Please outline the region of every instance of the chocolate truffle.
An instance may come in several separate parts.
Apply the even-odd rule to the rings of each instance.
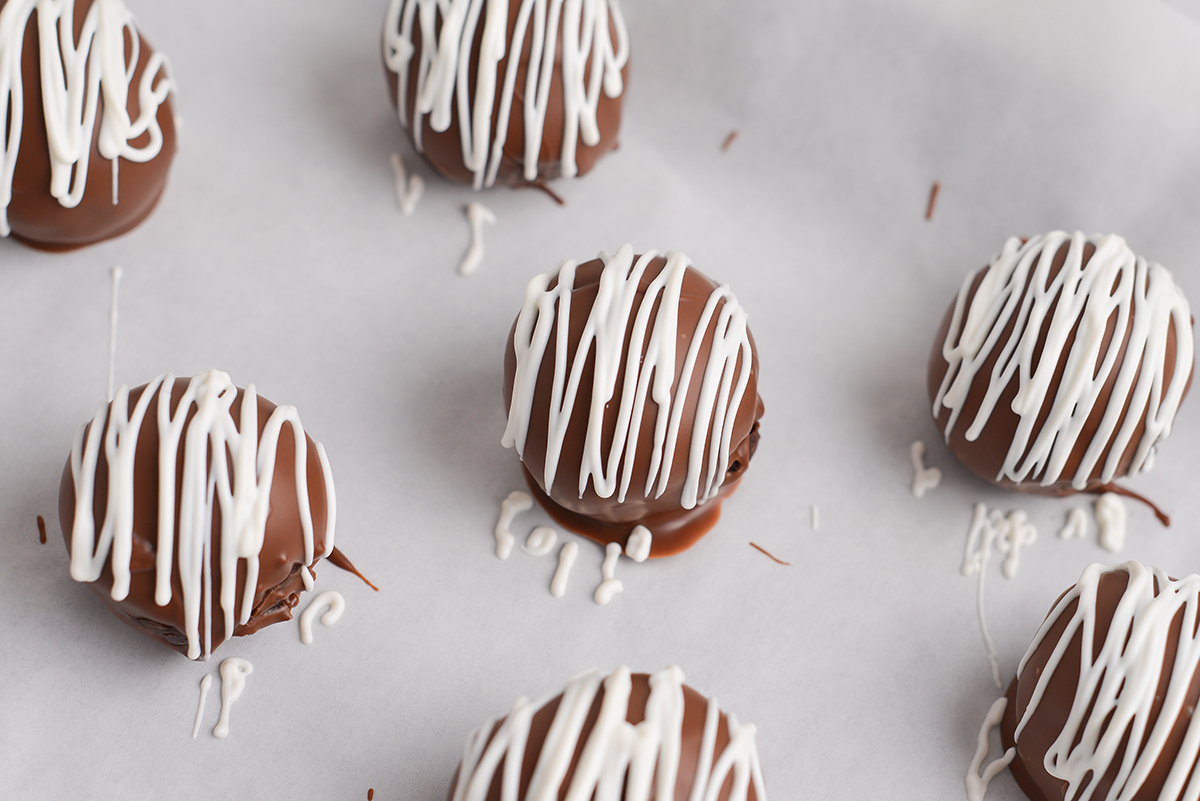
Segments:
[[[588,3],[524,0],[471,0],[448,6],[435,0],[391,0],[385,20],[383,40],[384,60],[394,105],[418,152],[444,177],[481,188],[499,181],[510,184],[537,183],[560,176],[573,177],[588,172],[599,157],[616,147],[629,50],[625,25],[616,0],[598,0]]]
[[[617,799],[624,801],[702,798],[711,801],[746,801],[766,798],[753,725],[739,725],[733,716],[720,711],[716,699],[707,699],[683,683],[683,673],[675,666],[651,675],[633,674],[622,666],[606,678],[596,670],[573,677],[561,694],[536,701],[520,698],[506,717],[487,723],[468,738],[461,763],[451,784],[448,801],[521,801],[544,798]]]
[[[325,450],[306,435],[294,406],[278,406],[257,395],[252,385],[239,390],[224,373],[214,371],[180,382],[168,373],[132,391],[124,387],[79,431],[61,481],[59,512],[74,579],[86,582],[123,622],[193,659],[205,658],[229,637],[250,634],[267,625],[289,619],[302,591],[312,587],[314,563],[325,556],[334,559],[335,494]]]
[[[1081,492],[1125,491],[1111,482],[1150,469],[1157,443],[1169,435],[1175,413],[1190,384],[1193,368],[1193,331],[1188,302],[1165,268],[1135,255],[1119,236],[1086,236],[1058,231],[1024,240],[1012,237],[990,264],[966,278],[935,339],[929,363],[928,384],[934,418],[950,449],[968,469],[987,480],[1008,488],[1053,495]]]
[[[121,0],[68,0],[56,4],[27,0],[0,0],[0,105],[0,236],[10,235],[41,250],[68,250],[120,235],[136,226],[151,212],[161,194],[175,150],[175,124],[170,95],[173,87],[165,59],[141,37],[131,14]],[[75,52],[63,47],[63,41],[74,42]]]
[[[1200,789],[1200,777],[1192,774],[1200,758],[1200,726],[1193,714],[1200,699],[1200,636],[1195,628],[1200,610],[1200,575],[1174,580],[1159,570],[1132,561],[1115,567],[1087,566],[1078,582],[1056,601],[1032,642],[1006,695],[995,704],[984,733],[999,719],[1002,745],[1007,752],[987,772],[1008,764],[1019,786],[1032,801],[1193,798]],[[971,770],[976,777],[981,758],[978,754]],[[980,799],[983,787],[977,787],[969,797]]]
[[[763,406],[758,394],[758,359],[744,313],[730,289],[705,277],[680,253],[634,255],[629,245],[581,265],[567,259],[555,272],[535,277],[529,284],[506,351],[505,384],[508,424],[502,442],[520,455],[531,491],[560,524],[599,541],[624,543],[635,526],[645,526],[653,536],[651,556],[671,555],[691,546],[718,521],[721,501],[735,490],[755,451]]]

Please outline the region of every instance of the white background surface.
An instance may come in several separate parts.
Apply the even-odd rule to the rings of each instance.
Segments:
[[[973,503],[1027,510],[1040,535],[1011,581],[989,565],[986,606],[1006,682],[1047,608],[1089,562],[1138,557],[1180,575],[1200,570],[1200,408],[1187,401],[1152,473],[1129,483],[1175,515],[1169,531],[1134,504],[1121,557],[1055,535],[1070,508],[1090,499],[1044,500],[996,491],[961,470],[936,439],[923,382],[934,330],[966,271],[982,266],[1008,236],[1061,228],[1120,233],[1200,298],[1196,217],[1200,196],[1200,25],[1159,0],[818,0],[802,3],[626,0],[634,56],[620,148],[582,180],[555,184],[570,205],[559,209],[539,192],[495,190],[480,197],[496,214],[482,268],[467,280],[454,271],[467,245],[467,189],[446,184],[413,159],[387,101],[379,48],[383,1],[319,2],[134,2],[144,34],[172,58],[184,128],[169,187],[157,212],[130,236],[68,255],[48,255],[0,240],[0,530],[6,550],[0,573],[0,796],[16,798],[273,798],[441,800],[468,732],[521,696],[546,694],[583,668],[682,666],[691,684],[756,726],[770,797],[777,799],[959,799],[979,724],[995,696],[974,613],[975,582],[958,574]],[[603,552],[584,542],[564,599],[549,596],[554,557],[495,559],[491,532],[501,498],[522,484],[516,456],[500,447],[502,346],[530,276],[622,244],[682,251],[738,293],[759,344],[766,411],[758,455],[717,529],[687,554],[617,570],[626,590],[604,609],[592,602]],[[124,267],[116,380],[135,386],[168,369],[181,376],[216,367],[276,402],[296,404],[310,433],[327,446],[338,486],[338,545],[382,588],[378,595],[336,568],[321,568],[317,585],[346,595],[346,616],[305,648],[293,622],[223,645],[216,657],[243,656],[255,665],[224,742],[210,736],[220,706],[215,682],[199,739],[190,738],[200,679],[219,665],[191,663],[123,626],[69,576],[56,513],[59,476],[77,425],[92,415],[106,388],[109,268]],[[387,157],[399,148],[429,185],[414,217],[398,215]],[[946,479],[920,502],[911,496],[908,446],[920,437]],[[517,518],[518,537],[549,519],[538,510]],[[988,798],[1021,798],[1005,773]],[[923,219],[932,182],[942,183],[933,221]],[[753,540],[792,564],[780,567],[747,545]],[[38,544],[36,515],[47,517],[51,541]],[[741,132],[727,153],[719,147],[732,128]]]

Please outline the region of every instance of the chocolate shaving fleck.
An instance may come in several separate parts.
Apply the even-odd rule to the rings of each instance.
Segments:
[[[932,185],[929,196],[925,218],[927,220],[932,220],[936,201],[940,188],[940,183],[935,181]]]
[[[721,145],[721,152],[727,152],[740,133],[737,128],[731,130]]]
[[[780,565],[790,566],[790,562],[784,561],[776,557],[757,544],[751,542],[750,545]]]
[[[45,521],[42,515],[37,515],[37,524],[39,532],[39,539],[41,544],[45,544],[47,541],[47,533]]]

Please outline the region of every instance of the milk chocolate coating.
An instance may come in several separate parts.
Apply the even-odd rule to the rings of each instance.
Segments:
[[[758,363],[753,337],[749,335],[752,354],[751,374],[731,431],[729,465],[717,496],[688,510],[679,505],[687,473],[692,428],[702,382],[694,379],[689,385],[672,468],[665,491],[656,497],[641,494],[648,476],[654,442],[654,401],[647,400],[633,458],[632,481],[623,503],[615,496],[600,498],[590,481],[581,498],[578,489],[579,470],[583,457],[594,370],[594,352],[584,366],[553,486],[544,487],[545,457],[555,360],[554,347],[549,348],[539,371],[523,458],[526,479],[534,496],[562,526],[602,543],[624,543],[635,526],[644,525],[653,533],[652,557],[668,556],[686,550],[712,528],[719,518],[721,503],[736,489],[758,445],[758,421],[765,409],[757,391]],[[573,358],[599,287],[604,262],[598,259],[577,266],[571,302],[568,359]],[[686,353],[693,332],[716,283],[689,266],[683,281],[679,304],[678,353]],[[505,360],[505,411],[510,407],[517,358],[513,343],[515,325],[509,336]],[[640,280],[635,306],[640,304],[646,289],[667,263],[665,257],[652,259]],[[696,363],[701,372],[710,352],[718,318],[715,313],[705,333]],[[610,402],[605,410],[604,431],[611,432],[615,427],[620,404]],[[616,386],[623,385],[631,331],[627,331]],[[672,394],[678,388],[685,361],[681,356],[676,362]]]
[[[185,655],[189,645],[184,629],[183,591],[177,568],[172,565],[172,598],[164,607],[155,604],[155,566],[159,500],[157,404],[157,390],[139,433],[134,460],[133,553],[130,591],[123,601],[114,601],[110,595],[113,582],[111,560],[105,564],[100,578],[89,586],[122,622]],[[305,550],[295,480],[295,440],[289,433],[278,440],[267,522],[251,616],[245,624],[236,624],[232,636],[249,635],[268,625],[290,619],[304,587],[301,572],[304,568]],[[315,443],[307,436],[307,487],[312,518],[314,551],[318,556],[325,552],[328,506],[325,481]],[[213,596],[211,651],[228,638],[220,605],[215,595],[222,582],[220,504],[213,504],[211,560]],[[60,484],[59,517],[69,553],[75,510],[74,478],[69,458]],[[102,453],[97,463],[93,513],[98,529],[107,509],[108,464]],[[184,452],[181,447],[177,470],[174,554],[177,561],[179,552],[179,522]],[[258,432],[260,439],[275,404],[258,395]],[[244,560],[237,561],[237,594],[239,608],[246,580]],[[188,382],[176,381],[171,393],[173,414]],[[230,410],[233,418],[238,421],[244,393],[240,388]],[[129,405],[132,409],[146,385],[130,390]],[[187,415],[182,437],[186,436],[197,407],[193,404]],[[203,648],[204,626],[199,629]]]
[[[1001,487],[1032,493],[1059,496],[1082,492],[1102,492],[1118,489],[1102,481],[1101,474],[1120,427],[1116,428],[1091,473],[1084,491],[1072,488],[1072,480],[1101,423],[1116,384],[1117,370],[1109,376],[1062,470],[1060,481],[1044,486],[1040,483],[1046,465],[1034,471],[1024,481],[1014,482],[1000,474],[1021,419],[1011,406],[1019,388],[1019,370],[1015,373],[1001,394],[978,438],[972,442],[966,439],[969,422],[974,419],[985,397],[993,369],[1002,351],[1003,343],[1017,336],[1015,316],[1002,332],[1000,339],[977,373],[957,422],[950,435],[948,446],[961,463],[978,476]],[[941,351],[951,323],[954,306],[953,300],[934,339],[927,375],[929,396],[932,404],[949,366]],[[1068,337],[1029,441],[1035,441],[1050,412],[1051,401],[1058,392],[1078,327],[1078,322]],[[1125,477],[1146,428],[1146,409],[1130,410],[1128,400],[1122,411],[1122,421],[1131,413],[1140,416],[1135,431],[1119,461],[1115,478]],[[1176,351],[1175,331],[1170,327],[1164,361],[1165,372],[1164,389],[1174,378]],[[1050,279],[1057,275],[1064,264],[1070,242],[1059,247],[1050,270]],[[1118,313],[1114,311],[1108,322],[1101,349],[1101,355],[1110,348]],[[942,405],[935,419],[939,431],[944,432],[952,410]],[[969,292],[967,308],[974,297],[987,271],[979,271]],[[1130,326],[1118,348],[1118,363],[1124,359],[1132,330]],[[1083,264],[1087,265],[1096,249],[1090,242],[1084,246]],[[1044,340],[1051,321],[1048,315],[1040,335],[1039,348]],[[1190,369],[1186,381],[1190,388],[1192,374]]]
[[[683,690],[685,707],[674,801],[687,801],[691,793],[701,752],[701,741],[709,702],[705,697],[685,684]],[[544,743],[562,698],[560,693],[534,714],[522,767],[518,800],[524,800]],[[632,726],[645,720],[645,707],[650,694],[649,674],[634,674],[626,719]],[[561,784],[563,788],[569,788],[589,734],[598,719],[605,692],[602,686],[592,704],[568,770]],[[722,711],[719,718],[712,759],[720,755],[730,741],[727,715]],[[485,801],[500,801],[500,777],[503,771],[498,771],[490,787]],[[726,778],[717,801],[728,801],[733,782],[733,774]],[[452,780],[447,798],[452,801],[459,778],[460,765]],[[751,781],[746,798],[757,801],[756,789]],[[504,721],[500,719],[493,728],[489,742]]]
[[[176,151],[175,118],[170,96],[158,109],[157,120],[163,135],[162,149],[156,157],[142,164],[121,158],[118,167],[118,204],[112,203],[112,164],[99,153],[100,119],[103,113],[104,96],[98,100],[85,192],[77,207],[65,208],[50,194],[51,170],[43,105],[36,10],[26,28],[22,54],[22,84],[24,96],[24,113],[19,154],[14,171],[12,197],[7,213],[13,237],[35,248],[51,251],[71,250],[118,236],[137,226],[155,207],[166,183],[169,167]],[[144,37],[140,37],[140,49],[126,106],[131,119],[137,119],[140,109],[137,89],[154,50]],[[74,15],[76,46],[87,13],[95,0],[77,0]],[[148,132],[130,143],[136,147],[143,146],[151,139]],[[8,1],[0,0],[0,8]]]
[[[524,185],[525,153],[524,90],[533,37],[527,32],[520,54],[513,94],[513,108],[508,121],[508,130],[496,179],[499,184]],[[463,162],[456,91],[449,128],[441,132],[433,131],[428,114],[421,117],[422,157],[442,176],[453,181],[471,184],[475,175]],[[559,34],[557,43],[538,162],[537,183],[560,177],[563,137],[562,38]],[[587,145],[580,139],[577,143],[575,159],[578,177],[589,172],[599,158],[618,146],[617,136],[621,121],[623,93],[614,98],[601,91],[599,95],[596,116],[600,137],[596,145]],[[508,46],[496,69],[499,77],[488,139],[489,143],[493,140],[499,120],[501,89],[511,53],[511,44],[521,3],[516,0],[509,5]],[[406,97],[406,112],[410,137],[417,92],[418,68],[422,51],[421,25],[414,25],[413,39],[414,51],[410,64]],[[470,53],[470,83],[473,91],[484,26],[481,22],[476,29]],[[395,108],[398,98],[398,75],[385,66],[391,102]],[[627,63],[622,70],[623,83],[628,86],[629,68]],[[584,67],[585,75],[591,67],[590,57]],[[610,30],[615,40],[616,32],[610,21]]]
[[[1065,607],[1007,692],[1009,702],[1001,723],[1001,739],[1004,750],[1016,745],[1017,753],[1010,767],[1014,777],[1025,794],[1034,801],[1065,801],[1066,783],[1048,773],[1044,765],[1045,754],[1063,729],[1071,710],[1078,686],[1082,633],[1076,630],[1019,740],[1014,742],[1015,730],[1031,700],[1035,687],[1080,602],[1076,599]],[[1191,678],[1183,712],[1175,722],[1159,758],[1133,799],[1137,801],[1151,801],[1158,798],[1186,732],[1193,711],[1200,700],[1200,672]],[[1095,610],[1096,636],[1092,651],[1097,655],[1103,646],[1118,604],[1126,591],[1129,573],[1115,569],[1100,576]],[[1170,682],[1185,611],[1182,607],[1173,620],[1161,654],[1151,656],[1162,659],[1164,666],[1150,711],[1145,720],[1147,736],[1156,723]],[[1104,775],[1098,778],[1092,799],[1106,799],[1129,743],[1127,733]]]

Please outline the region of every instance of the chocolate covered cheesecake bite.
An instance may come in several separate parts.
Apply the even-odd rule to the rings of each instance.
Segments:
[[[638,801],[654,799],[705,799],[709,801],[767,801],[755,740],[755,726],[739,724],[733,716],[722,711],[715,699],[707,699],[684,683],[681,669],[672,667],[651,675],[633,674],[623,666],[606,677],[595,669],[573,677],[561,694],[532,701],[521,697],[506,717],[487,722],[469,737],[449,792],[447,801],[529,801],[546,798],[615,799]]]
[[[1111,491],[1133,495],[1113,482],[1149,470],[1158,443],[1170,434],[1174,416],[1189,387],[1193,370],[1193,330],[1188,302],[1165,268],[1135,255],[1121,237],[1054,232],[1024,240],[1012,237],[988,266],[968,276],[936,335],[929,363],[928,384],[933,416],[953,454],[972,472],[1002,487],[1050,495]]]
[[[135,227],[151,212],[160,197],[175,150],[175,120],[170,97],[173,85],[164,56],[153,49],[140,34],[131,12],[122,0],[66,0],[54,3],[35,0],[0,0],[0,189],[0,237],[9,235],[41,250],[69,250],[120,235]]]
[[[1092,565],[1054,604],[1029,647],[1006,694],[994,704],[979,741],[983,752],[988,731],[998,724],[1004,754],[979,774],[985,753],[977,753],[967,778],[969,800],[980,801],[992,774],[1008,766],[1021,789],[1032,801],[1193,798],[1200,789],[1200,776],[1193,775],[1200,758],[1200,725],[1194,711],[1200,699],[1200,641],[1196,626],[1200,613],[1200,575],[1174,580],[1160,570],[1131,561],[1114,567]]]
[[[384,61],[394,106],[417,151],[445,178],[483,188],[499,183],[518,185],[585,174],[602,155],[616,148],[623,94],[628,75],[629,44],[624,21],[616,0],[589,2],[517,0],[470,0],[449,6],[435,0],[390,0],[383,31]]]
[[[334,547],[335,499],[333,481],[324,449],[307,435],[293,406],[277,406],[257,394],[253,385],[239,390],[224,373],[213,371],[183,381],[166,374],[132,390],[122,386],[92,420],[80,427],[61,481],[59,513],[74,580],[87,582],[112,612],[126,624],[192,659],[206,658],[224,641],[291,618],[301,592],[313,586],[315,564],[321,559],[341,560]]]
[[[600,543],[625,543],[636,527],[644,527],[652,537],[650,556],[668,556],[690,547],[717,522],[722,502],[738,485],[756,449],[763,404],[758,395],[758,361],[745,314],[730,289],[702,275],[680,252],[635,254],[628,245],[580,265],[568,259],[555,271],[535,277],[526,288],[525,303],[511,331],[505,360],[505,398],[509,418],[502,444],[518,451],[531,492],[559,523]]]

